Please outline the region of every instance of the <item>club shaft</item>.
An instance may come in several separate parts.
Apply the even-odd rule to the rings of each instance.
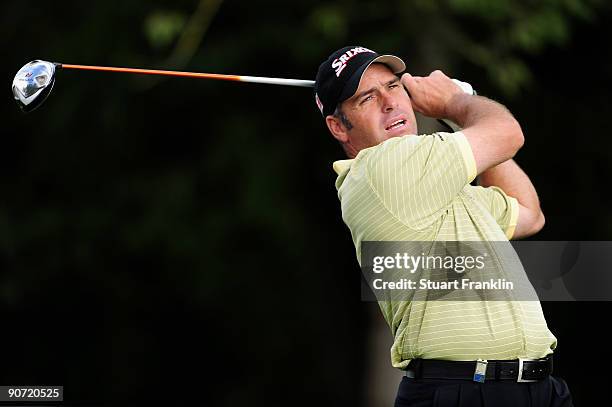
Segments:
[[[198,78],[203,79],[210,79],[267,84],[291,86],[310,87],[314,87],[314,81],[310,80],[305,80],[248,76],[218,74],[190,72],[162,70],[118,67],[97,66],[85,65],[63,64],[55,64],[63,69],[87,70],[98,71],[143,74],[169,76]]]

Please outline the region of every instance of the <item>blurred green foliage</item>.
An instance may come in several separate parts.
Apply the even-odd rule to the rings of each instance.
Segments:
[[[144,25],[144,30],[147,38],[152,47],[159,48],[166,47],[176,40],[185,25],[186,15],[180,12],[154,11],[145,18]]]

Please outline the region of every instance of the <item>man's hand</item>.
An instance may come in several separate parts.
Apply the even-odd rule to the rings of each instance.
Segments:
[[[428,117],[437,118],[448,118],[448,107],[455,95],[463,95],[464,91],[440,70],[436,70],[426,77],[411,76],[409,73],[402,74],[401,81],[409,93],[414,110]]]

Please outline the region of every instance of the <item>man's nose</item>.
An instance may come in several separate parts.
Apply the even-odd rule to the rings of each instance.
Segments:
[[[397,102],[394,97],[390,94],[386,92],[383,92],[382,97],[382,108],[384,112],[389,112],[396,108],[397,106]]]

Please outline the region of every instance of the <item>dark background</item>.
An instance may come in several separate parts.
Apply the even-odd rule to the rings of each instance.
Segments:
[[[365,405],[363,393],[368,384],[367,345],[373,304],[360,302],[359,271],[349,233],[341,220],[331,163],[344,154],[327,133],[310,89],[176,78],[164,79],[111,73],[59,72],[54,92],[39,110],[24,116],[13,103],[9,84],[21,65],[36,58],[69,63],[188,70],[206,72],[310,79],[330,52],[346,44],[358,44],[404,57],[412,74],[424,75],[437,68],[472,84],[478,91],[507,105],[523,126],[527,144],[516,158],[537,186],[547,223],[537,240],[607,240],[612,234],[608,181],[612,169],[610,131],[612,60],[606,38],[611,38],[612,12],[604,1],[478,1],[474,0],[394,2],[356,1],[319,2],[149,1],[38,2],[10,0],[0,5],[1,76],[7,85],[0,107],[3,122],[0,153],[0,384],[63,384],[68,405],[122,405],[157,400],[175,404],[194,400],[200,405]],[[611,305],[606,302],[542,303],[550,329],[557,336],[556,373],[568,382],[577,406],[593,405],[606,395],[608,336],[604,331]]]

